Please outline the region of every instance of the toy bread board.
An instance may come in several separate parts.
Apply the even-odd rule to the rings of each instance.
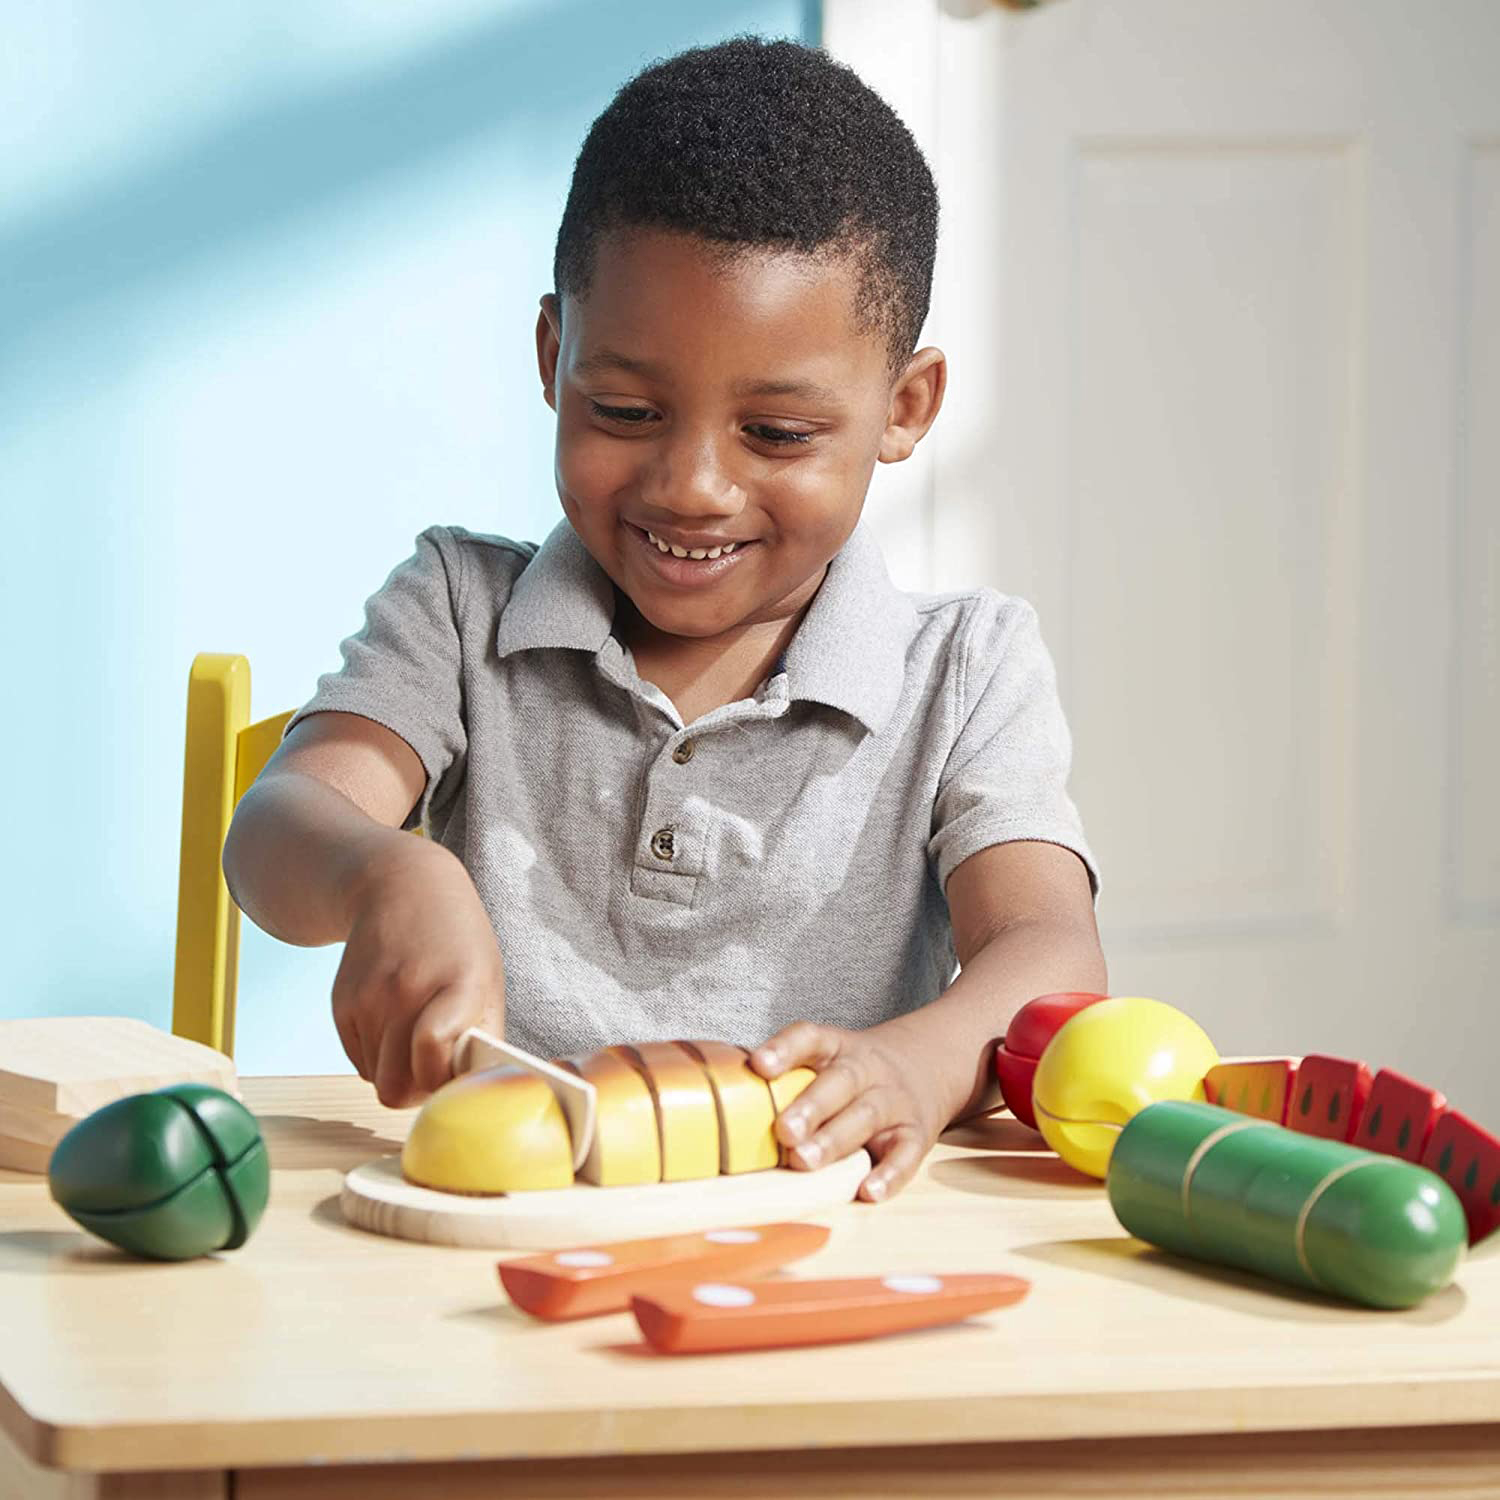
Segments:
[[[236,1072],[231,1059],[208,1046],[169,1034],[138,1018],[73,1016],[0,1020],[0,1168],[45,1173],[54,1146],[82,1118],[119,1099],[180,1083],[202,1083],[238,1095]]]
[[[816,1172],[779,1169],[633,1187],[598,1187],[584,1182],[565,1188],[493,1196],[463,1195],[415,1186],[402,1176],[399,1157],[388,1156],[361,1165],[345,1176],[340,1208],[346,1221],[358,1228],[406,1239],[445,1245],[504,1250],[542,1250],[599,1244],[647,1235],[668,1235],[805,1217],[851,1202],[873,1163],[863,1150]]]

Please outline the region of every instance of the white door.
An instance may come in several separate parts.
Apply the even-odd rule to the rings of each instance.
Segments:
[[[1104,870],[1100,914],[1115,993],[1152,993],[1193,1013],[1225,1053],[1325,1051],[1395,1068],[1438,1087],[1483,1125],[1500,1128],[1500,104],[1500,5],[1491,0],[1055,0],[1031,10],[979,0],[824,0],[825,42],[900,108],[936,167],[945,221],[930,338],[952,358],[949,403],[919,461],[880,472],[870,512],[904,587],[989,585],[1033,599],[1054,653],[1075,738],[1074,791]]]

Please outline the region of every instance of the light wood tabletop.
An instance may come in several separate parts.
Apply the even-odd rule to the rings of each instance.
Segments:
[[[337,1209],[342,1172],[398,1148],[412,1115],[381,1108],[367,1085],[352,1078],[243,1079],[244,1098],[260,1118],[275,1169],[269,1210],[247,1246],[230,1254],[174,1265],[137,1263],[78,1230],[50,1201],[42,1178],[0,1173],[0,1494],[57,1497],[258,1497],[498,1494],[665,1496],[1155,1494],[1194,1494],[1367,1495],[1468,1495],[1500,1492],[1500,1254],[1493,1243],[1470,1255],[1452,1286],[1408,1312],[1365,1311],[1161,1255],[1124,1235],[1098,1186],[1064,1168],[1032,1133],[1003,1115],[948,1133],[905,1193],[879,1207],[852,1204],[817,1217],[834,1229],[829,1245],[788,1274],[826,1276],[995,1270],[1028,1277],[1033,1290],[1021,1304],[951,1327],[868,1342],[787,1351],[674,1358],[649,1352],[627,1313],[562,1326],[535,1323],[508,1305],[496,1276],[497,1253],[391,1240],[347,1227]]]

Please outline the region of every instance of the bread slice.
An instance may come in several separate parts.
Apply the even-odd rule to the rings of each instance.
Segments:
[[[614,1048],[560,1061],[594,1085],[597,1091],[596,1124],[593,1141],[578,1174],[585,1181],[604,1187],[655,1183],[662,1180],[661,1140],[652,1094],[642,1074]]]
[[[703,1066],[674,1042],[649,1042],[610,1048],[638,1070],[646,1082],[653,1099],[661,1145],[663,1182],[707,1178],[720,1174],[719,1122],[713,1087]]]
[[[781,1155],[772,1128],[776,1112],[771,1090],[765,1079],[749,1068],[747,1050],[731,1044],[709,1040],[678,1043],[685,1053],[701,1064],[713,1087],[719,1126],[719,1171],[728,1175],[778,1167]]]

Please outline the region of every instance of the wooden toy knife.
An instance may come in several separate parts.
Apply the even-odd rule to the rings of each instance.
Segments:
[[[625,1241],[528,1257],[499,1264],[499,1278],[511,1300],[525,1311],[545,1320],[575,1319],[627,1309],[633,1296],[685,1278],[696,1283],[710,1280],[716,1275],[752,1275],[768,1271],[810,1254],[825,1245],[831,1231],[821,1225],[789,1222]]]
[[[1023,1278],[999,1274],[960,1274],[952,1275],[894,1275],[881,1278],[766,1281],[683,1281],[633,1297],[630,1305],[643,1335],[654,1348],[663,1353],[719,1352],[844,1341],[945,1324],[1023,1299],[1031,1284]]]

